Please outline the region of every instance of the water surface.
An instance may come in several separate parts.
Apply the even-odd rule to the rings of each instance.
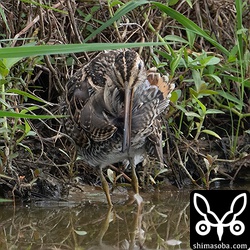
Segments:
[[[16,204],[0,205],[0,249],[108,249],[185,249],[189,248],[189,192],[179,191],[167,191],[155,192],[151,194],[142,194],[144,201],[142,208],[140,208],[134,203],[130,204],[124,202],[124,197],[113,195],[112,199],[115,204],[113,209],[109,209],[105,202],[105,198],[102,192],[89,192],[93,195],[88,196],[87,192],[79,193],[69,202],[52,202],[45,201],[28,204]],[[102,197],[101,202],[99,197]]]

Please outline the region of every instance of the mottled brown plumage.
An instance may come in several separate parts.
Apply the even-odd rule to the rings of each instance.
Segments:
[[[65,101],[63,105],[65,114],[70,115],[65,120],[64,125],[67,134],[75,141],[79,148],[79,154],[86,164],[99,169],[104,190],[106,194],[109,205],[112,205],[108,189],[108,185],[103,175],[102,168],[114,163],[122,162],[126,160],[130,163],[132,170],[132,182],[136,193],[138,193],[138,182],[135,171],[135,166],[150,152],[154,152],[160,161],[162,161],[161,134],[161,122],[159,116],[169,104],[169,98],[174,86],[166,82],[155,70],[151,70],[147,73],[143,62],[138,54],[131,50],[115,50],[101,53],[76,73],[69,81],[66,86]]]

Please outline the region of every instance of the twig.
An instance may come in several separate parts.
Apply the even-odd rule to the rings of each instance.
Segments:
[[[200,187],[193,178],[188,171],[185,166],[183,162],[179,151],[178,146],[176,142],[174,142],[178,156],[179,160],[179,164],[187,175],[194,185],[195,185],[200,188]]]
[[[24,28],[18,33],[14,36],[13,41],[11,46],[14,47],[16,43],[18,38],[22,35],[26,33],[33,25],[39,21],[41,17],[42,16],[47,12],[42,11],[44,12],[42,14],[40,17],[40,13],[30,22],[27,24],[25,28]],[[65,0],[61,0],[61,2],[56,4],[51,7],[56,8],[60,7]]]

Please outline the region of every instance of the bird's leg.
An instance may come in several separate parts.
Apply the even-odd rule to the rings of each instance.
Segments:
[[[135,161],[134,157],[129,159],[130,165],[132,169],[132,185],[135,193],[134,198],[136,201],[139,207],[143,206],[142,205],[143,200],[139,193],[139,184],[135,169],[136,167]]]
[[[138,179],[137,177],[135,168],[136,168],[134,159],[132,158],[129,159],[129,160],[131,168],[132,174],[132,181],[131,179],[132,186],[134,190],[135,194],[139,194],[139,184]]]
[[[112,221],[111,219],[114,214],[113,215],[113,211],[112,207],[109,207],[109,208],[105,217],[105,218],[102,223],[100,228],[99,229],[99,233],[97,237],[98,241],[99,239],[99,244],[102,244],[103,237],[104,237],[109,227],[110,222]]]
[[[100,176],[102,184],[102,187],[105,193],[108,203],[108,204],[111,208],[113,206],[110,195],[108,183],[103,174],[102,168],[100,168]]]

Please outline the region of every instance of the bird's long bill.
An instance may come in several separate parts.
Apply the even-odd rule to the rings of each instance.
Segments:
[[[130,146],[131,140],[131,130],[132,112],[133,93],[133,89],[132,89],[129,87],[128,86],[125,90],[125,95],[124,106],[125,104],[124,111],[124,134],[123,139],[122,152],[128,151]]]

